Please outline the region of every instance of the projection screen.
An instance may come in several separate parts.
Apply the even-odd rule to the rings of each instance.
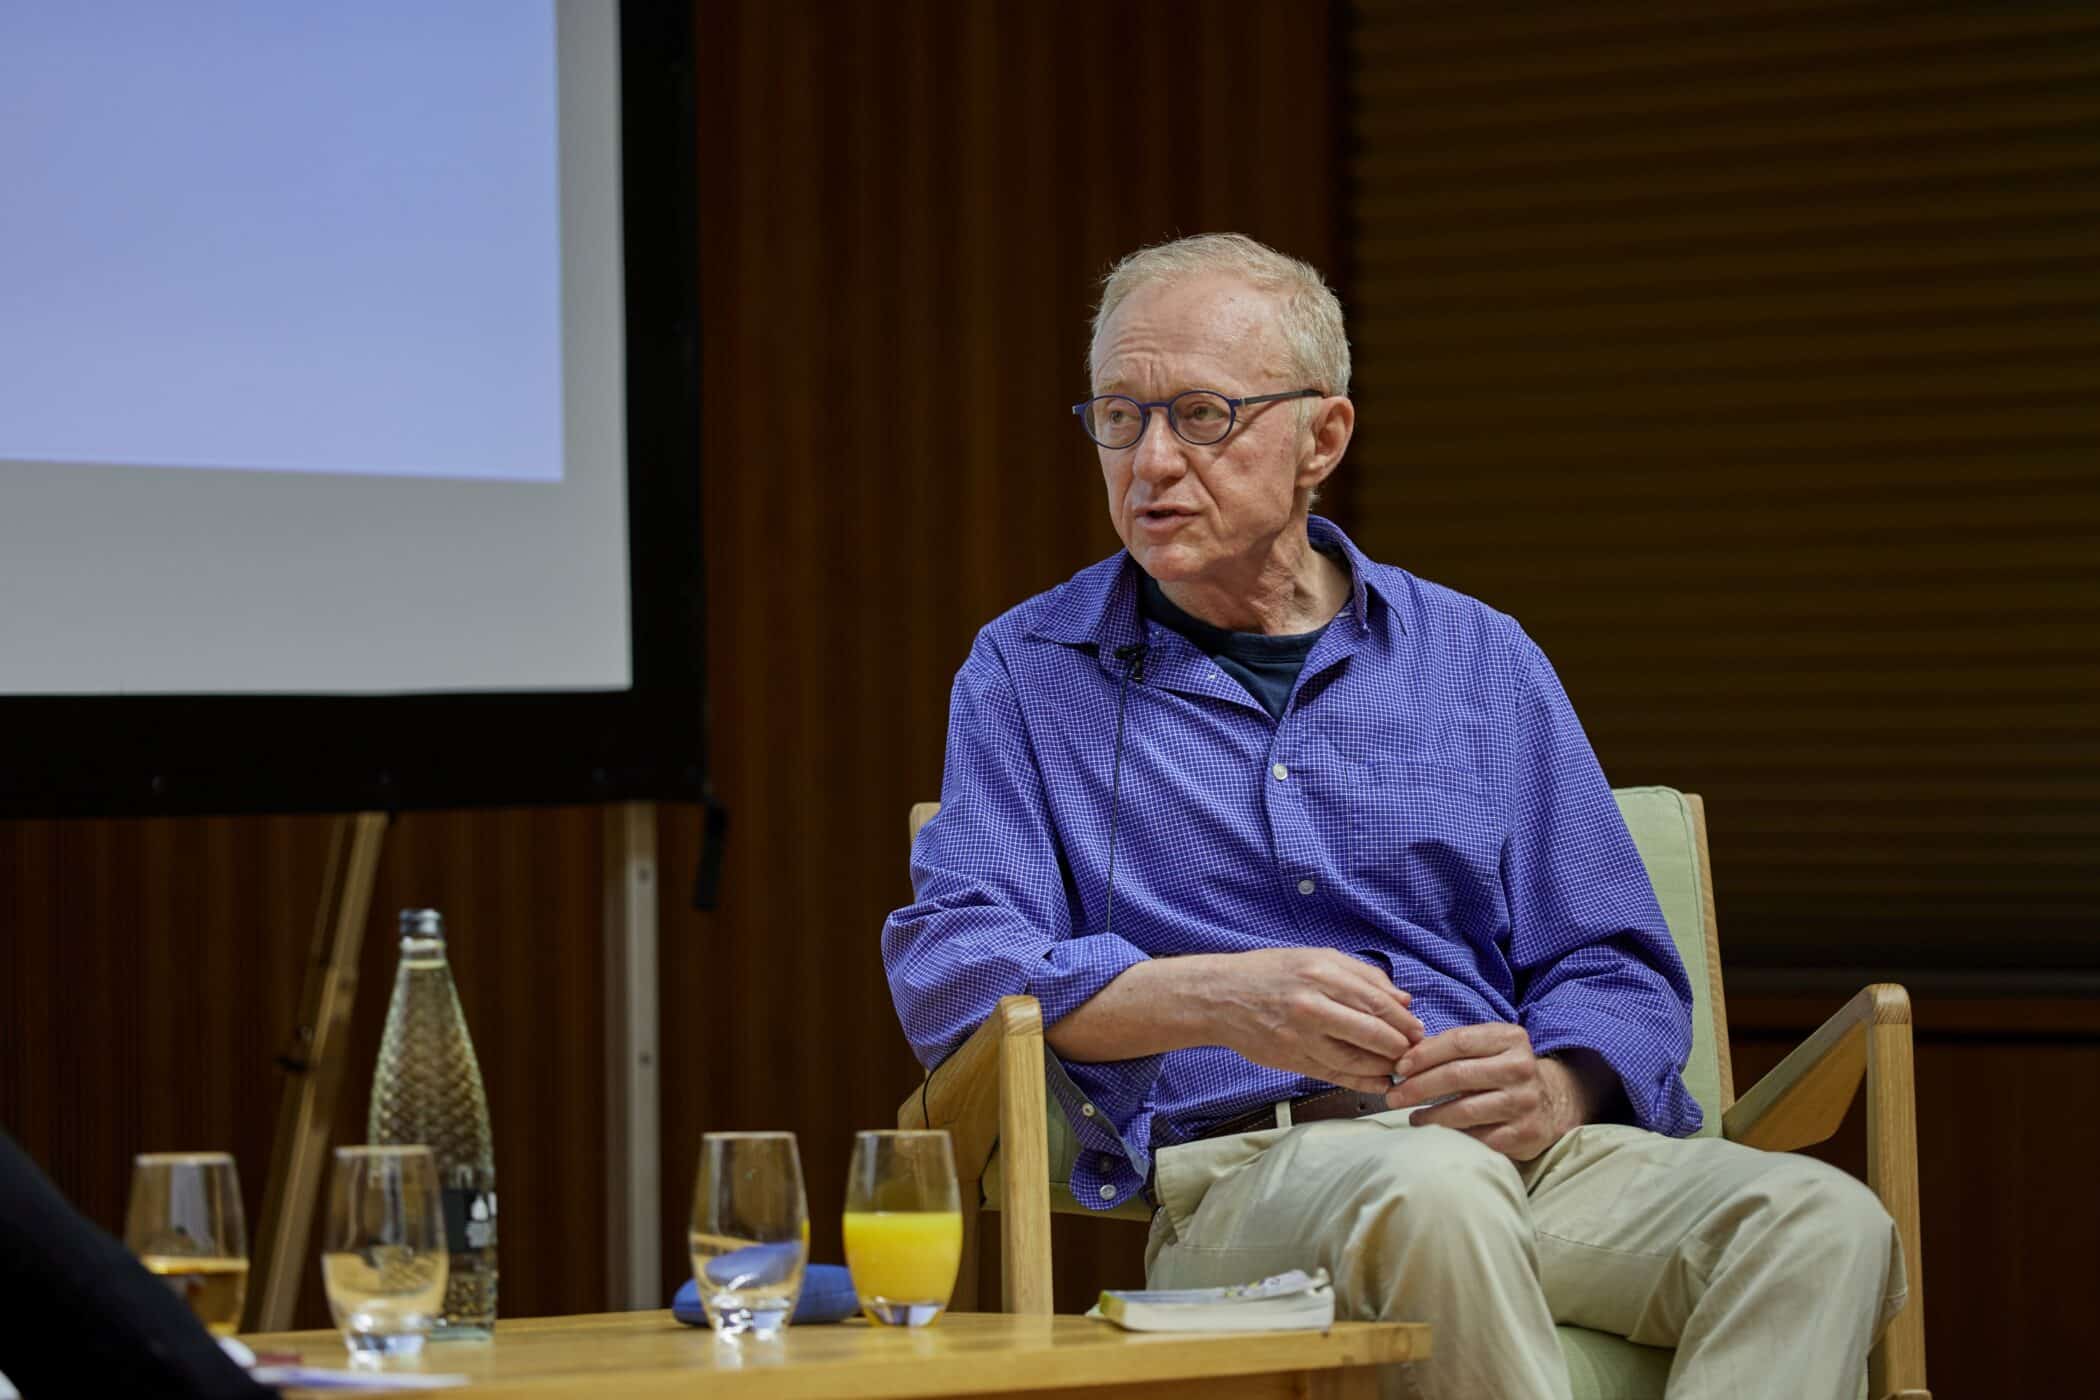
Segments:
[[[355,694],[622,689],[631,684],[625,477],[618,10],[605,1],[456,0],[319,6],[264,0],[83,0],[0,6],[0,450],[0,693],[16,694]]]
[[[629,799],[706,800],[694,10],[682,0],[364,0],[350,7],[221,0],[174,7],[146,0],[0,1],[0,591],[0,816],[347,810]]]

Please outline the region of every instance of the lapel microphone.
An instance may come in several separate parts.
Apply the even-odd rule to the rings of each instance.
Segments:
[[[1112,933],[1115,860],[1120,778],[1120,763],[1123,743],[1125,702],[1131,683],[1143,684],[1143,670],[1147,644],[1141,641],[1116,648],[1111,655],[1124,663],[1124,675],[1119,685],[1112,767],[1111,807],[1109,837],[1107,894],[1104,927],[1104,934]]]

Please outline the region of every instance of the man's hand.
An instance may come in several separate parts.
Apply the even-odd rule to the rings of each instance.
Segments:
[[[1449,1101],[1413,1114],[1412,1124],[1445,1126],[1469,1133],[1489,1147],[1519,1162],[1533,1159],[1574,1128],[1590,1120],[1609,1087],[1611,1072],[1590,1052],[1570,1053],[1579,1068],[1535,1055],[1525,1028],[1504,1022],[1458,1027],[1426,1038],[1400,1058],[1395,1070],[1405,1081],[1391,1088],[1386,1101],[1394,1108],[1414,1106],[1454,1095]]]
[[[1389,1089],[1393,1064],[1423,1040],[1424,1028],[1410,1009],[1411,995],[1393,986],[1389,977],[1363,961],[1332,949],[1269,949],[1202,957],[1202,976],[1192,989],[1202,998],[1211,1042],[1224,1045],[1257,1064],[1372,1093]],[[1188,965],[1198,958],[1173,960]]]

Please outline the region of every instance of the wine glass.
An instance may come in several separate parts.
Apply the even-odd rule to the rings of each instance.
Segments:
[[[801,1293],[808,1252],[808,1213],[796,1141],[792,1133],[705,1133],[703,1140],[689,1238],[694,1272],[703,1306],[716,1333],[729,1337],[774,1335],[791,1315]]]
[[[848,1266],[864,1314],[876,1323],[919,1327],[934,1322],[947,1307],[957,1277],[962,1247],[962,1225],[957,1181],[948,1132],[883,1130],[857,1133],[849,1170],[843,1229]]]
[[[442,1312],[449,1262],[438,1177],[429,1148],[419,1146],[351,1146],[336,1148],[327,1227],[322,1246],[322,1272],[330,1309],[355,1362],[417,1355]]]
[[[237,1171],[232,1157],[222,1152],[141,1154],[135,1157],[126,1221],[126,1242],[147,1270],[163,1278],[214,1336],[227,1337],[238,1331],[248,1280],[247,1240]]]

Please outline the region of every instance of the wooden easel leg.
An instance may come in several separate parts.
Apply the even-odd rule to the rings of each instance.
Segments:
[[[287,1072],[256,1245],[246,1327],[251,1331],[289,1330],[305,1266],[315,1202],[342,1075],[363,936],[388,816],[371,812],[339,817],[333,832],[316,919],[300,1013],[290,1048],[279,1059]]]
[[[607,1308],[613,1311],[666,1307],[669,1298],[662,1286],[658,1024],[658,941],[655,804],[633,801],[609,806],[604,814],[607,1194]]]

